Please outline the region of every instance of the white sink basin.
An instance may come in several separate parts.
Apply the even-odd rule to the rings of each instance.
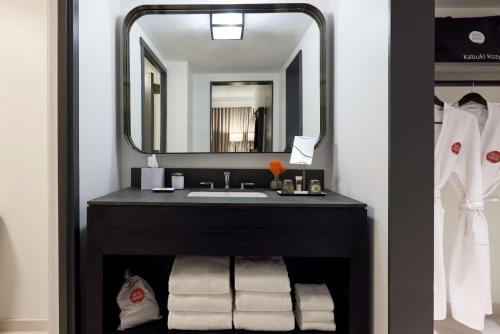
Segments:
[[[192,191],[187,194],[187,197],[205,197],[228,198],[267,198],[268,196],[267,194],[260,192],[234,192],[226,191],[228,192],[218,191]]]

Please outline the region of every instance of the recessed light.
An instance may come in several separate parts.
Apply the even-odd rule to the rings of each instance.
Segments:
[[[215,40],[240,40],[243,38],[244,22],[244,13],[237,13],[231,12],[229,13],[215,13],[211,14],[211,24],[210,24],[212,39]]]
[[[243,27],[236,27],[230,26],[220,27],[216,26],[218,27],[212,27],[212,38],[215,40],[241,40],[242,38]]]
[[[243,25],[243,13],[214,13],[216,14],[212,14],[212,24],[215,25]]]

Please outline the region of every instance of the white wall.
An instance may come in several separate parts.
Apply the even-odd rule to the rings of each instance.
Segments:
[[[280,72],[280,80],[281,82],[280,91],[282,103],[280,113],[283,137],[285,136],[286,120],[286,70],[289,65],[297,55],[299,51],[302,51],[302,84],[303,132],[303,136],[313,136],[318,137],[320,132],[320,40],[319,27],[314,20],[304,34],[294,50],[291,53]],[[284,146],[286,138],[283,138],[282,146]]]
[[[167,152],[185,152],[188,148],[188,137],[189,133],[188,128],[189,86],[190,88],[189,75],[190,71],[188,62],[184,61],[167,62],[167,137]]]
[[[118,0],[112,0],[103,2],[99,0],[80,0],[79,9],[79,109],[80,199],[80,226],[84,237],[86,233],[86,215],[87,201],[119,189],[119,174],[118,163],[119,159],[118,142],[123,136],[118,124],[117,117],[118,112],[116,105],[117,100],[116,81],[117,70],[116,57],[118,56],[115,25]]]
[[[49,260],[49,251],[53,255],[54,248],[49,246],[49,239],[54,242],[52,234],[58,230],[54,204],[57,200],[57,180],[54,176],[55,154],[54,116],[54,85],[51,77],[54,73],[54,27],[49,18],[54,18],[54,3],[49,0],[5,0],[0,3],[0,43],[3,47],[0,56],[0,174],[0,295],[2,299],[0,306],[0,330],[18,331],[23,327],[33,331],[48,331],[48,318],[58,319],[51,314],[54,309],[52,289],[58,289],[49,279],[57,280],[49,270],[57,267],[57,261]]]
[[[390,0],[336,0],[333,4],[335,41],[334,46],[334,105],[335,109],[334,132],[335,139],[334,154],[335,173],[334,182],[338,191],[368,204],[368,216],[373,232],[373,331],[377,334],[388,333],[388,61]]]
[[[227,74],[192,74],[192,91],[189,93],[192,100],[192,114],[193,116],[191,125],[192,143],[192,152],[210,152],[210,103],[211,99],[210,94],[210,81],[273,81],[275,91],[279,91],[280,83],[278,73],[231,73]],[[273,138],[280,137],[279,120],[273,119]],[[278,94],[274,94],[273,99],[273,110],[279,110],[280,100]]]
[[[497,202],[485,202],[485,214],[489,221],[490,243],[492,274],[492,294],[494,303],[500,304],[500,223],[500,204]],[[446,268],[449,265],[453,242],[456,234],[456,223],[458,220],[458,209],[460,204],[457,196],[452,186],[448,185],[443,189],[442,199],[444,207],[446,211],[444,240],[445,244],[445,258]],[[470,91],[470,87],[436,87],[436,95],[441,99],[449,103],[454,103]],[[474,90],[480,93],[488,100],[493,102],[500,103],[500,87],[476,87]],[[494,192],[493,196],[500,197],[500,188]]]
[[[57,0],[49,0],[49,9],[48,13],[49,29],[49,79],[48,77],[50,101],[49,108],[49,140],[48,144],[50,153],[49,160],[49,204],[49,235],[48,239],[49,245],[49,315],[48,333],[55,334],[59,334],[59,249],[58,242],[59,238],[58,231],[58,114],[58,81],[53,79],[58,77],[58,5]]]

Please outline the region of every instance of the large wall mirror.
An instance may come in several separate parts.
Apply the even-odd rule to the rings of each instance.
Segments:
[[[324,138],[326,127],[326,100],[325,27],[324,18],[318,9],[308,4],[252,4],[248,5],[150,5],[137,7],[127,15],[124,24],[123,60],[125,137],[133,148],[143,153],[239,153],[290,152],[295,135],[316,136],[318,146]]]

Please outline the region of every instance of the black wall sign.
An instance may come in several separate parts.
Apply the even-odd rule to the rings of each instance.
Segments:
[[[440,62],[500,62],[500,16],[495,16],[491,17],[459,18],[436,18],[435,53],[435,61]]]

